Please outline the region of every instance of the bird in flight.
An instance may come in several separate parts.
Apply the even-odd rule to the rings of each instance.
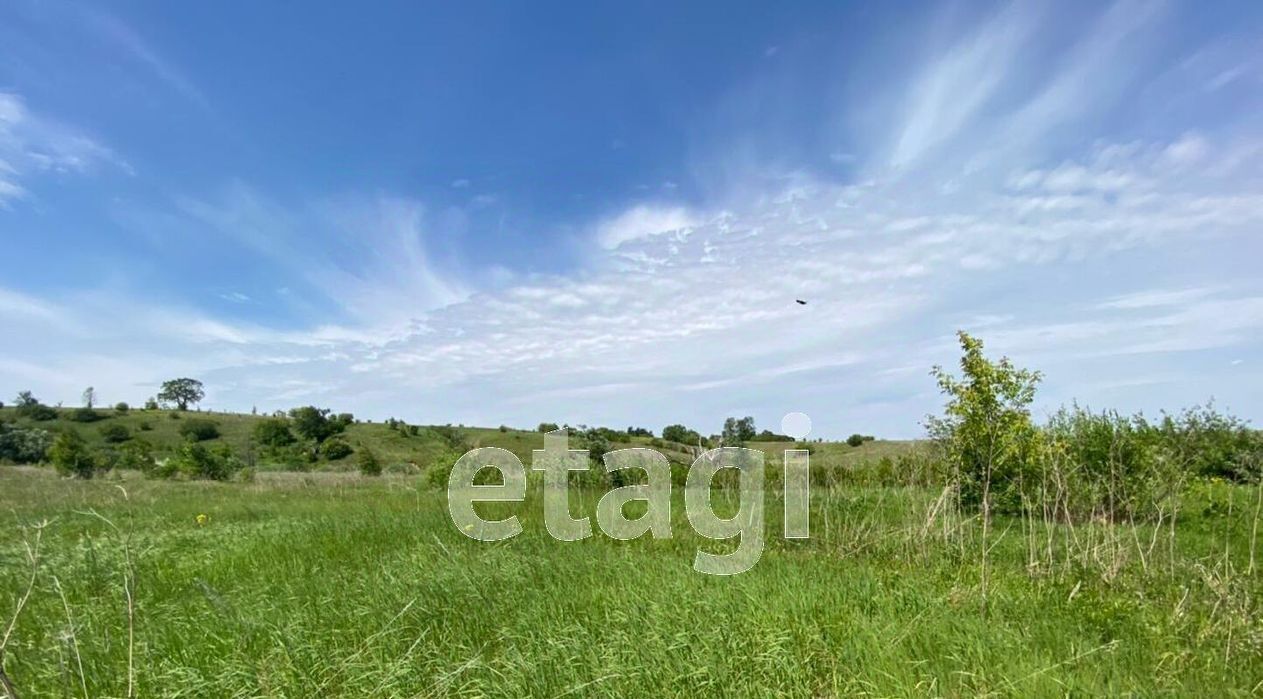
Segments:
[[[795,299],[796,303],[800,305],[805,305],[808,303],[804,300],[798,299]]]

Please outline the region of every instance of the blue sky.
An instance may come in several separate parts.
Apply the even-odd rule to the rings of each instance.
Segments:
[[[954,330],[977,332],[994,352],[1045,371],[1040,413],[1067,402],[1151,412],[1215,400],[1258,424],[1263,413],[1263,54],[1259,3],[691,3],[402,3],[349,10],[343,3],[75,3],[16,0],[0,6],[0,318],[0,390],[73,403],[88,384],[106,401],[142,402],[162,379],[189,374],[205,381],[211,408],[272,410],[311,402],[379,419],[527,426],[543,421],[651,427],[678,422],[715,432],[725,415],[749,415],[773,430],[787,411],[811,414],[818,435],[917,436],[921,418],[940,404],[927,369],[955,361]]]

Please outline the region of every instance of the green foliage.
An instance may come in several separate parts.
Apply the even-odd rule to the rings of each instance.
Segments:
[[[48,456],[60,475],[85,479],[91,479],[97,469],[97,461],[80,433],[72,429],[68,429],[57,435],[48,451]]]
[[[211,420],[199,418],[191,418],[184,421],[179,428],[178,433],[187,440],[197,442],[210,440],[220,437],[220,432],[217,423]]]
[[[1175,544],[1168,549],[1168,527],[1107,523],[1053,524],[1056,566],[1049,568],[1043,528],[1027,535],[1020,520],[1005,521],[990,550],[994,611],[985,617],[978,609],[980,519],[932,509],[941,490],[854,484],[812,496],[812,538],[791,543],[780,539],[780,512],[768,500],[767,551],[753,570],[731,579],[704,578],[690,568],[695,549],[723,550],[692,532],[678,495],[672,500],[672,540],[617,541],[596,531],[581,543],[556,543],[545,533],[539,490],[529,490],[526,502],[478,505],[488,519],[516,514],[526,531],[498,545],[467,541],[453,529],[443,488],[412,490],[395,479],[362,479],[351,486],[341,474],[277,474],[249,486],[208,487],[155,480],[126,481],[127,499],[111,482],[55,483],[39,469],[0,469],[0,512],[23,522],[55,521],[44,533],[42,571],[14,633],[21,652],[7,654],[5,669],[23,696],[127,697],[130,666],[138,696],[310,696],[324,678],[334,677],[322,694],[337,697],[458,693],[498,696],[579,696],[673,697],[698,695],[697,668],[708,669],[704,694],[719,696],[1252,696],[1259,681],[1259,572],[1247,573],[1257,491],[1251,486],[1198,481],[1175,526]],[[22,527],[0,527],[0,589],[17,598],[27,585]],[[136,570],[134,652],[128,652],[126,545]],[[72,610],[86,688],[82,692],[63,602]],[[571,515],[593,518],[598,492],[575,496]],[[629,591],[666,590],[649,604],[628,604]],[[825,461],[871,452],[824,445]],[[514,639],[513,658],[489,652],[506,638]],[[97,518],[73,512],[98,512],[123,530],[115,533]],[[715,492],[716,509],[734,504],[728,493]],[[471,655],[485,646],[484,662],[470,663]],[[1155,531],[1159,543],[1141,560]]]
[[[22,391],[17,396],[14,407],[17,416],[38,421],[46,421],[56,419],[58,415],[56,410],[43,404],[29,391]]]
[[[31,428],[22,428],[0,421],[0,461],[7,461],[20,464],[27,463],[37,463],[43,461],[52,442],[52,436],[46,430]]]
[[[149,474],[156,468],[153,446],[148,442],[142,439],[137,438],[129,441],[118,448],[118,458],[114,466],[121,469],[136,470]]]
[[[130,408],[129,404],[125,402],[119,402],[115,404],[114,409],[117,413],[121,414],[125,414],[129,412]]]
[[[193,479],[227,480],[244,465],[238,458],[233,455],[230,449],[225,443],[209,447],[196,441],[183,444],[168,461],[168,471]]]
[[[83,423],[90,423],[105,419],[105,416],[90,407],[82,407],[72,410],[69,416],[72,421]]]
[[[141,421],[137,424],[137,428],[141,431],[152,431],[153,427],[151,423],[147,421]]]
[[[469,450],[471,447],[466,434],[460,429],[449,424],[429,428],[429,430],[440,438],[450,450],[459,452],[458,456]]]
[[[1043,430],[1038,472],[1031,470],[1023,487],[1025,502],[1041,510],[1050,507],[1061,516],[1074,519],[1101,518],[1120,520],[1149,516],[1163,509],[1179,492],[1182,474],[1169,453],[1160,432],[1139,416],[1129,418],[1114,412],[1093,413],[1076,405],[1069,409],[1062,409],[1052,416]]]
[[[606,432],[599,428],[593,428],[575,434],[577,445],[571,448],[585,449],[589,450],[589,457],[594,463],[601,464],[605,454],[611,451],[611,442]]]
[[[546,433],[558,430],[559,426],[555,423],[545,422],[541,422],[537,428],[537,432],[542,433]]]
[[[203,385],[200,381],[190,378],[178,378],[165,381],[156,397],[157,401],[165,402],[176,406],[179,411],[187,410],[189,405],[198,403],[206,396]]]
[[[727,446],[740,446],[754,439],[757,434],[753,418],[748,416],[741,418],[730,417],[726,419],[723,427],[722,436],[723,444]]]
[[[864,436],[859,434],[852,434],[847,438],[846,442],[849,446],[854,447],[858,447],[862,446],[865,441]]]
[[[327,440],[321,444],[320,451],[321,455],[330,461],[343,459],[352,454],[354,450],[345,440],[336,437]]]
[[[680,424],[673,424],[665,427],[662,432],[662,439],[667,441],[680,443],[692,446],[697,444],[701,437],[699,433]]]
[[[144,410],[149,411],[159,410],[160,406],[158,402],[155,397],[151,397],[145,400],[144,406]]]
[[[958,335],[963,354],[960,364],[962,376],[957,378],[936,365],[933,370],[941,391],[948,397],[942,417],[929,417],[927,426],[952,471],[962,506],[970,510],[1020,512],[1022,508],[1020,485],[1024,469],[1030,464],[1038,443],[1038,432],[1030,419],[1029,408],[1041,377],[1039,373],[1015,367],[1006,357],[994,363],[983,356],[983,343],[962,331]]]
[[[277,418],[266,418],[256,424],[253,431],[254,439],[260,444],[267,447],[284,447],[294,443],[296,439],[285,419]]]
[[[356,462],[358,470],[362,475],[369,476],[380,476],[382,473],[382,466],[378,458],[372,450],[362,446],[358,451]]]
[[[109,423],[98,428],[98,431],[106,443],[121,443],[126,441],[132,436],[126,426],[116,423]]]
[[[1218,412],[1212,404],[1187,409],[1176,415],[1165,415],[1156,428],[1159,432],[1171,456],[1190,472],[1205,477],[1217,477],[1237,481],[1258,480],[1263,468],[1263,434],[1251,428],[1241,418]]]
[[[344,430],[348,425],[337,417],[330,417],[331,410],[309,406],[304,406],[290,410],[289,414],[293,424],[293,429],[301,436],[318,444],[331,436]]]

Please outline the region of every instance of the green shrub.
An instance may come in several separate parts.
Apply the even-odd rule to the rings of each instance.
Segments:
[[[1218,412],[1212,404],[1204,407],[1198,406],[1187,409],[1175,416],[1165,415],[1155,428],[1169,456],[1190,473],[1206,477],[1218,477],[1235,481],[1256,480],[1260,475],[1260,467],[1263,463],[1263,435],[1249,427],[1246,422],[1237,417]]]
[[[294,431],[303,437],[319,444],[335,434],[342,432],[347,426],[340,416],[330,417],[331,410],[307,406],[291,409],[290,414]]]
[[[22,391],[17,395],[14,406],[17,416],[39,421],[47,421],[57,418],[57,410],[43,404],[29,391]]]
[[[137,428],[141,431],[151,431],[153,428],[151,424],[147,421],[142,421],[138,423]]]
[[[137,470],[147,474],[151,473],[156,467],[156,462],[154,457],[152,444],[142,439],[137,438],[129,441],[118,448],[118,458],[115,464],[115,468],[133,470]]]
[[[97,462],[95,457],[90,451],[85,440],[77,431],[70,429],[57,435],[48,452],[49,457],[58,473],[64,476],[71,476],[83,479],[91,479],[97,469]]]
[[[1050,504],[1055,512],[1075,519],[1104,518],[1119,520],[1152,515],[1178,491],[1179,474],[1174,461],[1166,457],[1159,432],[1141,417],[1126,417],[1114,412],[1093,413],[1076,405],[1054,414],[1042,431],[1041,458],[1038,473],[1032,470],[1024,487],[1025,500],[1042,511]]]
[[[1017,513],[1022,511],[1021,483],[1024,471],[1034,460],[1039,435],[1030,418],[1029,408],[1041,377],[1039,373],[1017,368],[1005,357],[993,363],[984,356],[982,342],[961,331],[958,335],[963,354],[960,364],[963,376],[957,378],[936,365],[933,370],[941,391],[948,397],[942,417],[930,417],[927,426],[950,467],[961,505],[968,510],[982,510],[987,517],[993,511]]]
[[[244,465],[232,453],[227,444],[220,444],[213,447],[208,447],[198,442],[189,442],[180,446],[169,462],[174,471],[192,479],[227,480]]]
[[[538,424],[537,431],[540,433],[546,433],[556,431],[560,427],[555,423],[551,423],[546,422]]]
[[[69,418],[74,421],[84,423],[90,423],[104,419],[105,416],[93,409],[88,407],[79,407],[70,412]]]
[[[261,421],[255,426],[254,433],[255,440],[260,444],[269,447],[284,447],[294,443],[297,439],[292,432],[287,421],[279,418],[269,418]]]
[[[114,407],[114,409],[117,413],[124,414],[128,413],[131,407],[125,402],[118,402]]]
[[[190,418],[183,423],[179,428],[178,433],[187,440],[197,442],[211,440],[220,436],[217,423],[210,420],[198,418]]]
[[[673,424],[664,428],[662,432],[662,437],[664,440],[691,445],[696,445],[701,437],[699,433],[680,424]]]
[[[865,441],[864,436],[859,434],[852,434],[847,438],[846,442],[849,446],[854,447],[858,447],[862,446]]]
[[[112,423],[101,426],[98,431],[106,443],[121,443],[126,441],[131,437],[130,433],[126,426],[115,423]]]
[[[432,487],[441,488],[446,488],[453,468],[464,452],[453,450],[447,450],[434,458],[424,471],[424,481]]]
[[[47,452],[53,441],[50,433],[41,429],[16,427],[7,423],[0,422],[0,461],[8,461],[19,464],[40,462],[45,459]]]
[[[361,447],[358,451],[357,462],[358,469],[361,474],[367,476],[380,476],[382,473],[382,465],[373,451],[365,447]]]
[[[352,454],[354,450],[346,441],[338,438],[334,438],[326,441],[321,445],[320,450],[322,456],[331,461],[342,459]]]

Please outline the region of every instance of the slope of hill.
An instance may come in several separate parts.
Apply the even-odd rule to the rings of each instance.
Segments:
[[[185,441],[179,429],[190,420],[208,420],[215,423],[221,435],[207,444],[226,443],[243,458],[265,469],[283,467],[269,461],[267,450],[258,448],[253,439],[255,426],[270,416],[202,411],[146,410],[137,409],[121,412],[108,408],[97,409],[98,419],[90,423],[73,420],[76,409],[59,408],[55,419],[39,421],[19,416],[13,407],[0,408],[0,420],[22,427],[42,429],[54,433],[66,430],[77,430],[93,448],[107,444],[101,428],[115,425],[123,427],[131,438],[143,439],[151,444],[160,459]],[[447,427],[417,427],[416,434],[377,422],[356,422],[347,428],[342,437],[355,449],[369,448],[387,465],[413,464],[423,468],[441,457],[446,458],[455,450],[484,446],[502,448],[512,452],[529,465],[532,450],[543,449],[543,437],[539,432],[506,428],[455,427],[460,445],[452,445]],[[916,442],[877,440],[854,448],[842,442],[824,442],[811,444],[813,463],[852,465],[885,457],[895,458],[912,450]],[[687,464],[693,459],[694,447],[645,437],[632,437],[626,442],[612,443],[611,448],[648,447],[660,451],[673,462]],[[795,448],[794,442],[751,442],[747,446],[766,452],[769,466],[780,463],[782,450]],[[352,458],[332,462],[322,461],[312,467],[321,470],[341,470],[354,468]]]

